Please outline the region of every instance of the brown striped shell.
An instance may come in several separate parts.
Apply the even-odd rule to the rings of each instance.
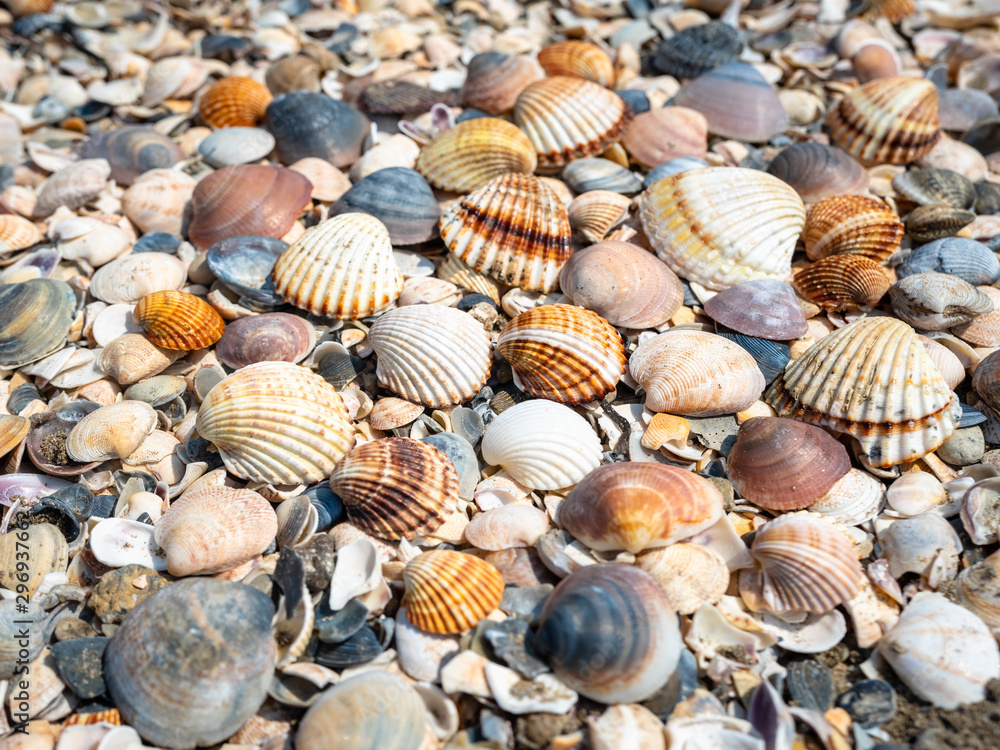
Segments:
[[[279,361],[298,362],[305,358],[314,347],[316,340],[316,332],[313,326],[299,316],[281,312],[256,315],[238,319],[229,323],[219,340],[216,352],[218,359],[230,368],[237,369],[262,361]]]
[[[155,345],[168,349],[190,351],[206,348],[217,342],[224,332],[225,324],[219,313],[205,301],[187,292],[167,290],[155,292],[139,300],[133,311],[133,319],[142,329],[147,338]]]
[[[569,40],[549,45],[538,52],[538,61],[548,76],[567,76],[581,78],[609,88],[615,83],[615,72],[613,63],[607,53],[595,44],[574,40]]]
[[[534,173],[537,161],[533,145],[518,127],[500,118],[475,118],[458,124],[441,133],[429,144],[421,150],[415,167],[435,188],[454,192],[467,193],[500,176],[510,173]]]
[[[43,235],[36,225],[27,219],[15,214],[0,214],[0,252],[25,249],[43,240]]]
[[[881,266],[875,261],[862,255],[843,254],[825,257],[810,265],[795,275],[794,284],[804,298],[827,310],[869,309],[875,306],[891,287],[891,280]]]
[[[808,209],[802,236],[808,257],[814,261],[830,255],[845,253],[863,255],[881,263],[889,259],[898,248],[904,233],[904,228],[899,216],[881,200],[861,195],[844,195],[828,198],[817,203]]]
[[[626,219],[632,199],[618,193],[606,190],[593,190],[578,195],[566,209],[571,228],[589,242],[596,243],[602,241],[612,228]]]
[[[497,51],[491,51],[475,55],[469,62],[466,79],[462,88],[463,98],[468,105],[494,115],[499,115],[512,109],[520,93],[530,84],[544,77],[544,72],[535,60],[526,56],[510,55]]]
[[[405,588],[404,603],[407,619],[418,628],[428,632],[442,634],[459,633],[474,627],[500,604],[504,588],[503,578],[495,567],[475,556],[450,550],[430,550],[412,559],[404,568],[403,577]]]
[[[272,95],[266,86],[250,78],[239,76],[230,76],[218,80],[205,91],[200,100],[199,113],[202,119],[212,128],[243,127],[254,127],[263,120],[268,106],[272,100]]]

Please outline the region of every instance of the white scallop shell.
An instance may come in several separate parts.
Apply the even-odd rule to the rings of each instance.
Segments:
[[[820,514],[832,521],[842,524],[856,526],[874,518],[879,511],[886,494],[884,484],[865,471],[852,468],[832,485],[826,493],[813,502],[808,508],[809,512]]]

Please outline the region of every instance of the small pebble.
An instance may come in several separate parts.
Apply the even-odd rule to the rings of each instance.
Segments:
[[[974,426],[956,430],[936,451],[938,457],[947,463],[956,466],[967,466],[977,463],[982,460],[985,452],[985,442],[982,430],[979,426]]]
[[[874,727],[892,718],[897,712],[897,699],[894,691],[889,683],[883,680],[863,680],[856,683],[847,691],[838,696],[837,702],[840,707],[844,708],[855,722],[866,728]]]
[[[823,713],[832,707],[835,691],[830,670],[825,665],[812,660],[794,662],[788,665],[787,685],[792,698],[799,703],[802,707]]]
[[[74,693],[83,699],[91,699],[102,695],[106,690],[103,674],[102,659],[105,648],[109,642],[109,638],[97,637],[88,637],[62,641],[53,645],[51,651],[63,680]]]

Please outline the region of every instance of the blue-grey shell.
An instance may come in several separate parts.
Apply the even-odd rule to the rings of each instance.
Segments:
[[[440,207],[424,177],[414,170],[401,167],[389,167],[375,172],[363,178],[355,184],[331,206],[330,216],[353,212],[370,214],[383,222],[387,227],[392,245],[413,245],[437,238]]]
[[[930,272],[944,273],[960,278],[974,286],[991,285],[1000,279],[1000,262],[992,251],[981,243],[970,239],[954,237],[946,237],[915,248],[896,270],[898,278],[902,278],[919,273]]]
[[[270,275],[276,260],[289,245],[280,239],[262,236],[245,235],[227,238],[213,245],[207,252],[207,262],[214,275],[236,293],[261,305],[276,306],[283,304],[283,299],[274,292],[274,285]]]
[[[755,360],[767,384],[771,384],[783,371],[790,359],[790,348],[787,343],[749,336],[733,331],[723,331],[719,330],[718,335],[733,341],[750,354]]]

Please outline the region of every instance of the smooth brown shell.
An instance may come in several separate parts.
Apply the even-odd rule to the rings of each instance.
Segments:
[[[804,298],[828,310],[868,309],[875,306],[888,291],[892,282],[881,266],[876,261],[861,255],[843,254],[825,257],[797,273],[794,278],[795,285]]]
[[[794,144],[777,155],[768,166],[767,171],[792,186],[800,195],[805,203],[814,203],[834,196],[863,193],[867,190],[869,183],[869,174],[856,160],[841,149],[810,141]]]
[[[814,260],[841,253],[863,255],[879,262],[887,261],[898,248],[904,233],[904,228],[898,214],[880,200],[862,195],[843,195],[825,199],[810,207],[807,211],[802,237],[809,259]]]
[[[476,54],[468,64],[467,75],[462,90],[463,98],[468,105],[494,115],[498,115],[511,110],[514,106],[520,93],[530,84],[544,77],[544,72],[535,60],[524,56],[510,55],[496,51]]]
[[[622,144],[634,160],[647,168],[651,168],[680,157],[704,158],[707,150],[708,123],[704,115],[695,110],[684,107],[670,106],[638,114],[629,125],[622,138]]]
[[[263,120],[268,106],[272,100],[272,95],[266,86],[250,78],[239,76],[230,76],[216,81],[205,91],[200,100],[199,113],[202,119],[212,128],[243,127],[254,127]]]
[[[138,301],[133,311],[133,318],[153,344],[168,349],[190,351],[206,348],[217,342],[224,332],[225,324],[220,314],[205,301],[187,292],[167,290],[155,292]]]
[[[406,608],[407,619],[414,625],[424,631],[442,634],[459,633],[474,627],[500,604],[504,588],[503,579],[495,567],[473,555],[449,550],[430,550],[412,559],[404,568],[403,577],[406,591],[403,604]]]
[[[312,350],[316,339],[315,329],[301,317],[285,313],[268,313],[239,319],[229,323],[218,342],[216,354],[222,363],[235,369],[263,361],[278,361],[299,362]]]

